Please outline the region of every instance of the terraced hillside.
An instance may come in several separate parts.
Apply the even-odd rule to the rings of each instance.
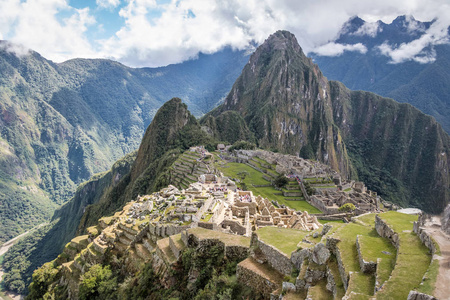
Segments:
[[[269,280],[267,274],[270,273],[270,278],[284,278],[274,282],[269,294],[289,293],[288,299],[336,299],[340,299],[345,296],[349,299],[406,299],[411,290],[422,289],[422,280],[429,280],[425,275],[430,265],[431,256],[416,234],[412,232],[413,223],[418,217],[394,212],[376,214],[369,214],[358,217],[348,224],[332,224],[313,232],[305,232],[283,228],[267,227],[257,230],[252,240],[253,255],[238,265],[238,271],[241,270],[241,279],[245,281],[245,276],[265,266],[267,272],[259,276],[259,280]],[[392,228],[392,235],[386,235],[384,230],[380,230],[381,227]]]
[[[424,245],[413,229],[413,222],[417,221],[417,217],[396,212],[372,213],[353,218],[350,223],[328,223],[316,230],[308,231],[278,226],[256,227],[250,237],[223,232],[231,229],[212,225],[213,230],[203,228],[206,222],[199,222],[200,216],[215,208],[214,202],[205,200],[205,191],[195,190],[196,184],[191,184],[188,190],[195,197],[188,201],[193,205],[201,204],[205,209],[196,210],[195,219],[188,206],[182,206],[189,195],[171,186],[151,195],[140,196],[110,217],[102,217],[96,225],[87,229],[88,234],[77,237],[67,244],[62,254],[55,260],[35,271],[30,289],[30,298],[53,297],[57,299],[76,299],[108,296],[114,298],[129,297],[140,298],[171,298],[188,299],[228,295],[232,298],[265,299],[282,296],[282,299],[399,299],[405,299],[413,291],[433,293],[436,274],[433,270],[435,264],[430,264],[432,253],[437,251],[432,240]],[[91,286],[91,278],[97,278],[98,284]],[[195,157],[189,152],[181,155]],[[210,157],[211,162],[217,158]]]

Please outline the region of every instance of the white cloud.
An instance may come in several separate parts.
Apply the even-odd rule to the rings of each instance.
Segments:
[[[119,0],[96,0],[99,10],[77,9],[70,6],[68,0],[0,0],[0,37],[23,44],[56,61],[77,57],[105,57],[114,59],[133,66],[158,66],[179,62],[198,55],[199,51],[209,53],[215,52],[226,46],[243,49],[253,40],[260,44],[272,33],[280,29],[290,30],[294,34],[305,52],[320,51],[338,55],[344,51],[365,51],[362,46],[329,44],[336,38],[343,23],[356,14],[369,22],[381,19],[385,22],[389,22],[399,15],[413,15],[420,20],[431,20],[438,17],[440,26],[450,25],[447,0],[385,0],[371,1],[349,0],[245,0],[174,0],[166,4],[160,4],[155,0],[128,0],[116,16],[122,24],[114,34],[103,39],[94,41],[90,30],[99,33],[101,28],[106,29],[101,33],[109,32],[107,23],[91,26],[95,21],[93,16],[104,8],[117,8],[120,4]],[[368,23],[357,33],[374,36],[380,31],[376,23]],[[440,42],[439,38],[434,37],[406,48],[418,48],[422,45],[431,45],[435,42]],[[385,55],[398,55],[398,47],[387,45],[384,50]],[[413,27],[419,23],[409,22],[410,30],[421,30]],[[420,53],[420,50],[399,51],[405,53]],[[61,20],[61,14],[68,16]]]
[[[345,51],[352,51],[359,52],[363,54],[367,53],[367,48],[362,44],[361,43],[353,44],[342,44],[331,42],[330,43],[320,46],[314,49],[312,52],[322,56],[338,56],[342,55]]]
[[[437,19],[424,34],[419,37],[419,38],[408,43],[403,43],[398,46],[396,45],[391,45],[387,42],[385,42],[381,45],[378,48],[382,54],[388,56],[391,60],[390,62],[394,64],[412,60],[421,63],[429,63],[435,61],[436,57],[436,53],[433,48],[435,45],[446,44],[450,43],[448,32],[450,17],[450,5],[445,12],[443,11],[444,15]]]
[[[96,4],[97,4],[99,8],[103,8],[108,9],[114,8],[120,5],[120,0],[96,0]]]
[[[92,49],[90,44],[85,35],[88,26],[94,24],[95,20],[90,14],[89,8],[75,9],[69,6],[65,0],[29,0],[20,2],[15,0],[0,0],[0,31],[5,38],[14,43],[20,44],[39,52],[43,55],[51,59],[58,61],[66,60],[75,56],[82,57],[94,57],[97,55]],[[65,13],[66,17],[59,20],[57,16],[58,13]]]
[[[357,36],[362,36],[366,35],[372,37],[376,37],[377,33],[382,31],[382,28],[379,27],[380,23],[378,22],[365,22],[356,32],[352,33]]]

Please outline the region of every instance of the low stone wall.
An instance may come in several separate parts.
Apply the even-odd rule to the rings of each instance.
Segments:
[[[378,234],[382,237],[384,237],[388,239],[398,250],[399,246],[399,242],[400,244],[399,238],[397,233],[377,215],[375,217],[375,228]]]
[[[293,265],[290,258],[283,253],[279,250],[272,246],[265,243],[261,240],[252,238],[252,244],[256,240],[256,245],[252,245],[259,248],[266,258],[269,265],[282,274],[289,275],[291,274]]]
[[[335,214],[339,213],[339,212],[338,208],[328,208],[328,207],[324,205],[323,201],[320,200],[313,196],[312,196],[310,197],[309,198],[309,203],[320,210],[325,214],[329,215],[331,214]]]
[[[229,226],[232,231],[240,235],[246,235],[247,233],[247,227],[242,225],[237,221],[233,220],[225,220],[221,223],[222,227],[224,227],[225,228]]]
[[[336,248],[336,252],[334,253],[336,257],[338,263],[338,267],[339,271],[344,287],[345,290],[347,290],[349,281],[349,273],[346,271],[344,266],[342,260],[339,248],[337,246]]]
[[[361,271],[364,273],[368,273],[370,274],[375,273],[377,267],[377,263],[375,262],[368,261],[364,260],[363,256],[361,252],[361,245],[360,243],[361,235],[357,235],[356,240],[356,245],[358,256],[360,267]]]
[[[339,279],[335,279],[334,276],[328,266],[327,267],[326,277],[327,279],[326,289],[332,293],[333,294],[333,298],[336,299],[337,295],[337,293],[336,280],[340,280]]]
[[[436,251],[436,243],[429,233],[421,227],[420,228],[418,221],[414,222],[413,230],[419,237],[422,242],[430,251],[432,255],[434,255]]]
[[[301,197],[302,195],[302,193],[300,192],[284,192],[282,193],[284,197]]]

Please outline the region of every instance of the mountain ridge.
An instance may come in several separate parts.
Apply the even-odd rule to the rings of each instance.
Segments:
[[[330,165],[345,176],[356,178],[361,177],[370,188],[389,200],[402,205],[415,205],[427,211],[438,213],[442,211],[449,199],[449,164],[450,138],[433,118],[422,113],[408,104],[400,104],[391,99],[383,98],[369,92],[351,91],[340,83],[327,80],[316,65],[302,53],[295,53],[302,48],[295,46],[284,48],[275,45],[295,45],[296,41],[292,34],[282,31],[278,31],[267,39],[265,43],[254,53],[222,105],[208,115],[216,117],[225,111],[234,111],[240,114],[249,129],[254,133],[259,146],[284,152],[316,159]],[[276,49],[267,61],[261,59],[262,53],[259,49]],[[420,174],[420,170],[428,172],[426,177]],[[270,72],[264,73],[267,66]]]
[[[0,242],[18,234],[50,217],[54,209],[72,197],[77,185],[96,173],[108,170],[114,161],[137,149],[144,132],[159,107],[167,100],[177,95],[182,96],[198,116],[216,104],[228,91],[246,59],[246,53],[227,49],[212,55],[200,55],[198,60],[156,69],[148,68],[134,69],[110,60],[73,59],[62,63],[53,63],[34,51],[18,56],[7,49],[8,42],[2,42],[0,49],[0,121],[2,128],[0,139],[0,193],[5,200],[0,209],[1,230]],[[17,198],[22,199],[23,209],[18,208]]]

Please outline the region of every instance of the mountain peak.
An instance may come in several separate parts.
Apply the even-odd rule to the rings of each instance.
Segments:
[[[291,48],[297,51],[301,51],[301,48],[294,34],[293,34],[288,31],[284,30],[280,30],[270,35],[260,47],[261,50],[262,48],[265,52],[269,47],[272,50],[287,50]]]

